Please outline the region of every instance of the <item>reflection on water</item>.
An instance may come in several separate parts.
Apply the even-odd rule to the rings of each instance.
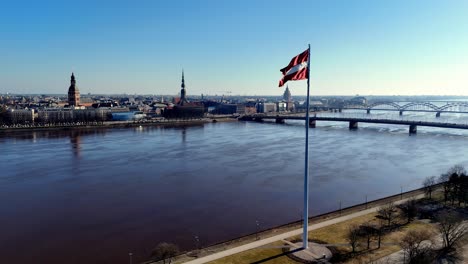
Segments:
[[[73,131],[70,135],[70,143],[71,143],[74,156],[78,158],[80,157],[80,148],[81,150],[80,141],[80,137],[81,137],[80,133],[73,133]]]
[[[22,132],[0,135],[0,144],[3,159],[0,165],[0,245],[0,255],[5,263],[128,263],[128,252],[134,252],[134,262],[146,259],[155,245],[162,241],[177,243],[183,249],[195,247],[194,236],[199,236],[199,245],[203,246],[257,231],[256,220],[262,223],[263,229],[299,219],[301,214],[304,138],[303,122],[295,121],[284,124],[243,122],[207,124],[198,126],[146,127],[123,129],[108,129]],[[343,207],[362,202],[366,196],[371,200],[391,194],[419,187],[424,177],[441,173],[457,162],[468,165],[465,148],[468,137],[467,131],[428,128],[420,128],[416,137],[408,137],[406,126],[360,124],[358,131],[349,131],[345,122],[317,122],[317,129],[310,129],[311,173],[311,215],[337,209],[341,200]]]

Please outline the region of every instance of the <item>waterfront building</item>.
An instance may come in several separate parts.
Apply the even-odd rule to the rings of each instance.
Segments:
[[[276,103],[269,103],[261,102],[257,104],[257,112],[260,113],[266,113],[277,112],[277,107]]]
[[[276,108],[278,112],[282,112],[287,111],[287,103],[285,102],[277,102],[276,107]]]
[[[112,121],[133,121],[142,120],[146,118],[146,114],[145,114],[141,111],[130,111],[128,112],[115,112],[111,114],[112,116]]]
[[[244,104],[220,104],[215,107],[215,108],[212,112],[212,113],[217,114],[245,114],[246,110],[246,108]]]
[[[7,114],[7,118],[6,119],[8,123],[16,124],[33,123],[35,115],[34,114],[34,110],[32,109],[8,109]]]
[[[72,107],[75,106],[79,106],[80,104],[80,93],[78,87],[76,86],[76,82],[75,78],[74,73],[72,73],[71,78],[71,82],[70,86],[68,90],[68,106]]]
[[[41,123],[53,123],[76,122],[87,122],[102,121],[106,121],[110,120],[112,116],[111,113],[112,113],[111,109],[100,108],[96,109],[70,109],[66,108],[64,109],[44,109],[38,110],[37,117],[37,121]]]
[[[257,106],[256,108],[257,103],[254,101],[249,101],[245,103],[245,114],[253,114],[257,113]]]

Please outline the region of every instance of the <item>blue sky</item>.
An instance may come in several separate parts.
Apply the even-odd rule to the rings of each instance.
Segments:
[[[241,95],[278,95],[284,90],[277,85],[281,76],[280,69],[288,64],[290,59],[311,45],[311,95],[424,95],[468,95],[468,1],[461,0],[389,1],[262,1],[213,1],[209,0],[191,1],[153,1],[4,1],[0,10],[0,93],[65,93],[68,89],[70,73],[74,70],[81,93],[115,93],[174,94],[179,93],[181,69],[185,70],[188,94],[221,94],[229,92]],[[288,82],[293,94],[305,94],[306,81]]]

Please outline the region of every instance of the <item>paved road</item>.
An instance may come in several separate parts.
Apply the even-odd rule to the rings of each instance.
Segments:
[[[263,239],[243,245],[226,250],[206,256],[201,257],[184,263],[191,264],[200,264],[209,262],[215,260],[238,253],[259,247],[278,241],[294,236],[302,234],[302,228],[294,230],[271,237]],[[352,219],[353,218],[368,214],[376,211],[381,207],[379,206],[347,215],[325,221],[315,224],[309,225],[308,230],[310,231]],[[399,204],[404,202],[409,199],[414,198],[419,199],[424,197],[424,193],[410,198],[405,199],[395,202],[395,204]]]

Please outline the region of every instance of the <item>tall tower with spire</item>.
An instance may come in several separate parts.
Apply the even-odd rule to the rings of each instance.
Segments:
[[[188,103],[188,100],[186,98],[186,93],[184,77],[184,72],[182,69],[182,77],[181,86],[181,90],[180,94],[181,94],[179,103],[177,104],[181,105],[185,105],[183,104]]]
[[[289,86],[287,86],[283,94],[283,100],[286,102],[291,102],[292,99],[290,91],[288,87]]]
[[[80,93],[78,87],[76,86],[76,82],[75,78],[74,73],[72,73],[71,78],[71,82],[70,86],[68,90],[68,105],[71,106],[79,106],[80,102]]]

